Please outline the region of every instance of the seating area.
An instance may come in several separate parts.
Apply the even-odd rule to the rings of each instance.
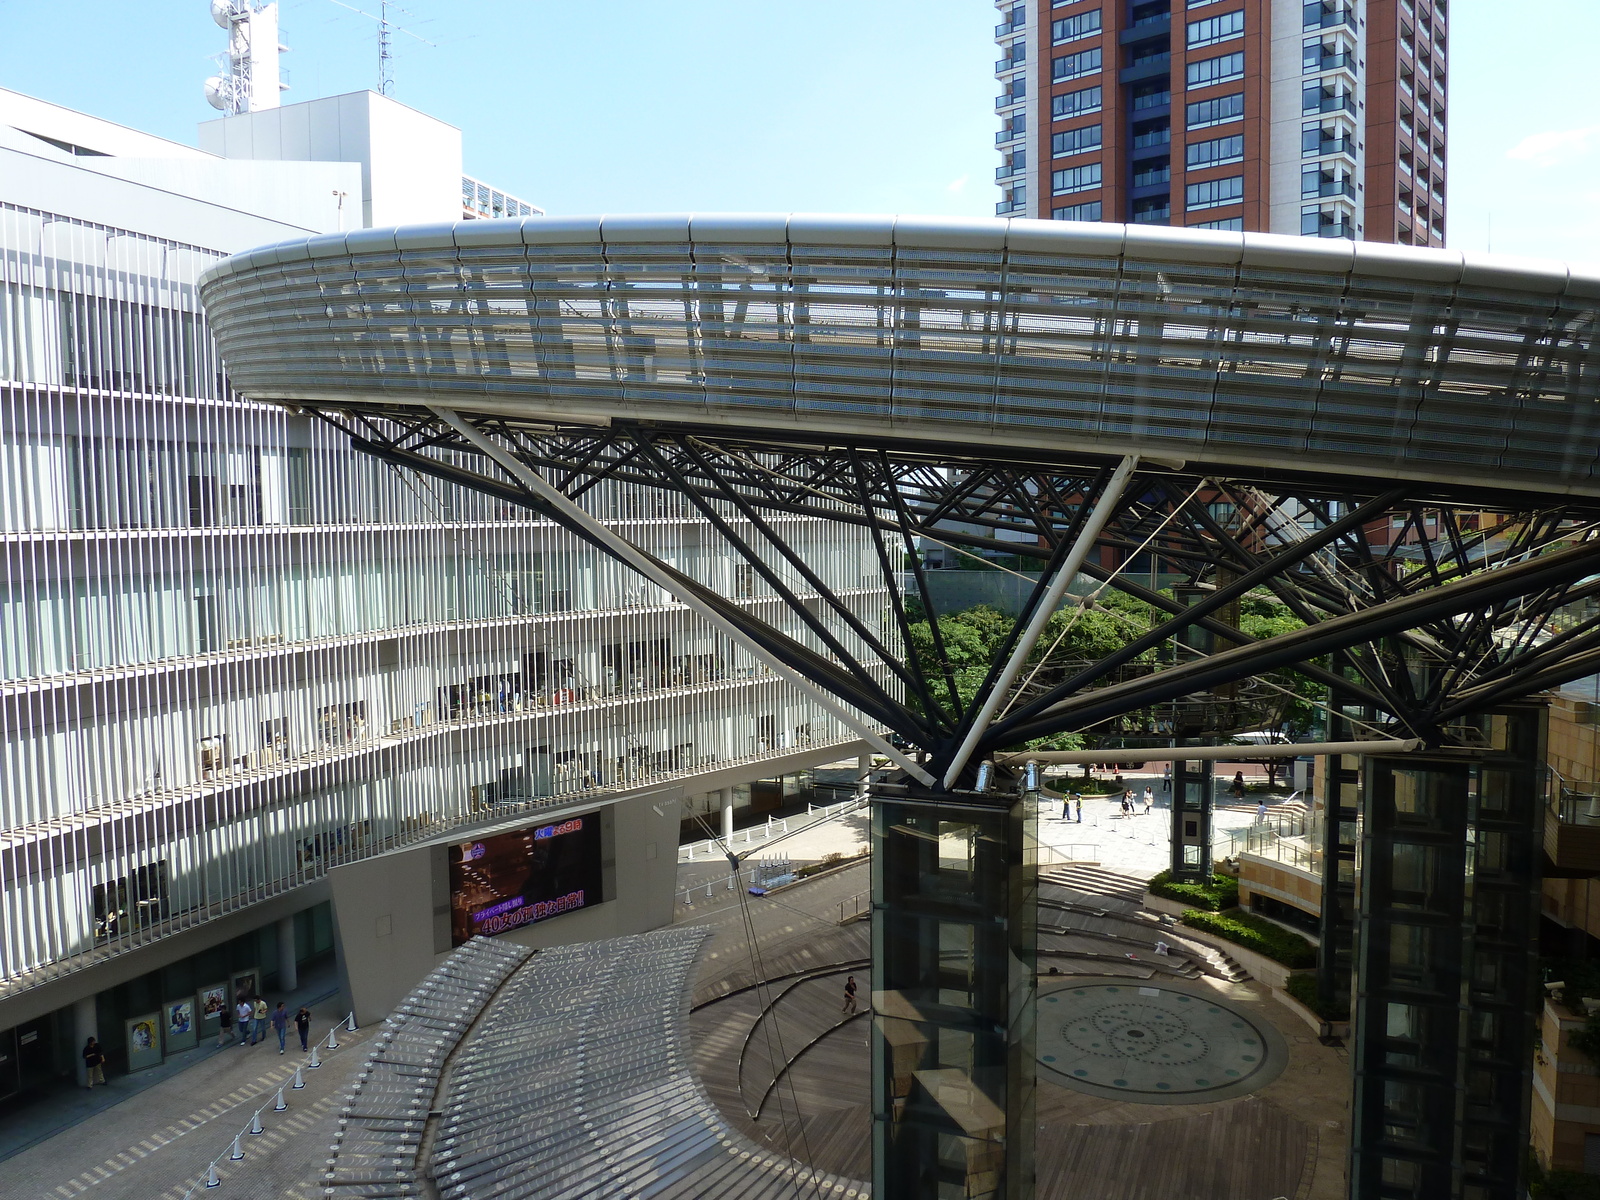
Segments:
[[[538,951],[478,938],[459,948],[400,1005],[380,1035],[343,1111],[326,1179],[326,1194],[339,1200],[435,1194],[449,1200],[539,1200],[582,1195],[775,1199],[802,1188],[841,1200],[866,1196],[864,1185],[825,1174],[753,1142],[731,1126],[707,1096],[691,1064],[685,1018],[689,991],[709,930],[682,926],[646,934]],[[795,990],[785,1011],[795,1010],[803,991]]]
[[[340,1114],[325,1180],[325,1195],[340,1200],[421,1195],[417,1163],[443,1071],[451,1053],[508,976],[534,953],[530,949],[479,937],[462,946],[428,976],[387,1018]]]

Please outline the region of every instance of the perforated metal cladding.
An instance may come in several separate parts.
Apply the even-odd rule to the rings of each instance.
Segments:
[[[1496,286],[1494,270],[1430,251],[1385,250],[1380,262],[1343,257],[1273,238],[1269,266],[1250,262],[1260,236],[1167,233],[1159,240],[1019,222],[915,225],[905,238],[887,221],[795,221],[787,242],[647,241],[636,231],[536,219],[473,232],[472,245],[450,246],[448,230],[428,231],[432,247],[342,254],[290,244],[229,260],[201,285],[234,384],[256,398],[444,403],[462,408],[778,425],[810,432],[872,431],[936,443],[954,437],[1064,451],[1141,451],[1220,465],[1301,456],[1362,475],[1596,493],[1596,286],[1590,281],[1503,271],[1514,286]]]

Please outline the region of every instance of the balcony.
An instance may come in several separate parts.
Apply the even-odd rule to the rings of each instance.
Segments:
[[[997,202],[995,209],[995,216],[1005,216],[1012,213],[1020,213],[1026,210],[1026,200],[1024,196],[1019,198],[1015,197]]]
[[[1547,801],[1542,845],[1546,856],[1545,871],[1546,876],[1563,877],[1600,875],[1600,796],[1578,792],[1562,786],[1551,789],[1554,793]]]
[[[1137,210],[1133,214],[1133,222],[1143,224],[1161,224],[1170,221],[1171,209],[1170,204]]]
[[[1308,94],[1303,99],[1302,115],[1311,115],[1341,112],[1355,113],[1355,106],[1353,96],[1348,94],[1332,95],[1323,94],[1319,96],[1314,94]]]
[[[1355,144],[1352,138],[1347,136],[1338,138],[1323,138],[1313,146],[1304,150],[1303,156],[1323,156],[1339,154],[1354,155],[1355,151]]]
[[[1354,194],[1353,184],[1348,178],[1329,181],[1323,181],[1314,189],[1303,187],[1302,194],[1302,199],[1343,197],[1353,198]]]
[[[1305,7],[1303,29],[1308,32],[1333,28],[1344,27],[1354,30],[1356,28],[1354,11],[1343,7],[1331,8],[1324,5],[1313,4]]]
[[[1303,62],[1303,74],[1310,74],[1349,68],[1353,69],[1355,62],[1354,55],[1347,53],[1325,54],[1314,60],[1308,59]]]
[[[1153,110],[1163,109],[1170,106],[1171,95],[1169,90],[1162,90],[1139,95],[1134,95],[1132,102],[1132,110],[1149,113]]]
[[[1119,37],[1119,44],[1126,45],[1170,35],[1171,25],[1171,13],[1163,13],[1156,16],[1147,17],[1133,23],[1123,30]]]
[[[1157,169],[1133,173],[1131,186],[1135,189],[1153,187],[1169,183],[1171,178],[1170,166],[1163,166]]]
[[[1024,102],[1025,97],[1025,90],[1009,90],[996,97],[995,104],[996,111]]]
[[[1169,76],[1171,69],[1171,56],[1168,51],[1135,59],[1120,72],[1119,79],[1122,84],[1132,84]]]
[[[1026,162],[1019,157],[1011,162],[1003,164],[996,168],[995,176],[996,182],[1001,181],[1026,174]]]
[[[996,61],[994,71],[997,76],[1011,70],[1020,69],[1025,66],[1026,59],[1025,54],[1021,56],[1008,56]]]
[[[1013,15],[1008,21],[995,26],[994,36],[998,38],[1008,36],[1024,28],[1026,23],[1025,15]]]
[[[1347,221],[1342,221],[1319,225],[1312,235],[1324,238],[1338,238],[1353,239],[1355,235],[1353,224]]]
[[[1000,130],[995,136],[995,145],[1000,146],[1022,139],[1025,135],[1025,130],[1022,126],[1014,125],[1012,127]]]
[[[1157,147],[1170,145],[1171,139],[1171,127],[1134,135],[1131,146],[1136,150],[1151,147]]]

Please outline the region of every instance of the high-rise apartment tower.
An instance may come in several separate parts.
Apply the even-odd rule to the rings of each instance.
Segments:
[[[1447,6],[1445,0],[1050,0],[1002,0],[996,29],[1000,166],[998,215],[1141,223],[1443,245],[1445,207]]]

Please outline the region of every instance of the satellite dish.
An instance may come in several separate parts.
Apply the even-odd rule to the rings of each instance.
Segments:
[[[230,0],[212,0],[210,9],[213,20],[219,27],[228,28],[233,14],[233,5]]]
[[[229,106],[228,94],[229,90],[228,81],[219,76],[213,76],[205,81],[204,90],[206,100],[215,109],[225,111]],[[218,0],[218,3],[225,3],[225,0]]]

